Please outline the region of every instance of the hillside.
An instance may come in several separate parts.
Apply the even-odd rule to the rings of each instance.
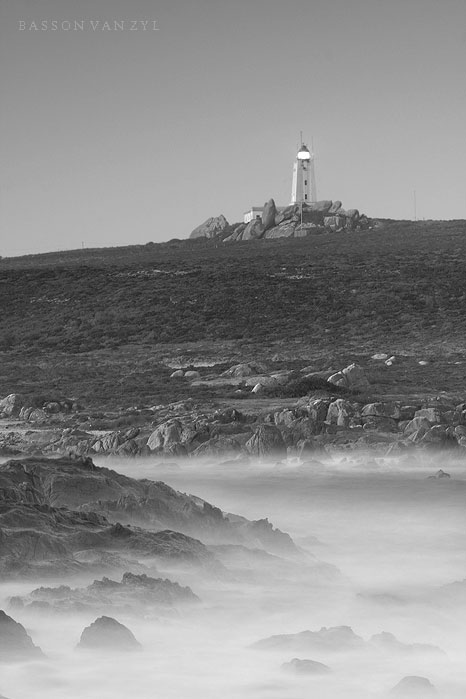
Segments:
[[[35,390],[40,384],[78,394],[79,385],[89,381],[106,396],[126,402],[127,393],[119,380],[122,366],[140,372],[133,395],[148,393],[147,378],[157,373],[168,378],[169,369],[162,364],[167,358],[201,359],[222,364],[247,354],[249,358],[266,359],[278,353],[283,360],[321,361],[325,363],[378,351],[393,353],[422,352],[424,356],[463,355],[466,326],[466,221],[414,222],[383,221],[374,231],[318,235],[302,239],[254,240],[225,244],[203,239],[117,248],[63,252],[0,260],[0,345],[1,357],[0,396],[15,390]],[[153,383],[149,391],[154,398],[158,388]]]

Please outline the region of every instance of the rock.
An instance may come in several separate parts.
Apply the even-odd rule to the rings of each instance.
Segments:
[[[14,417],[19,416],[20,411],[23,406],[23,399],[21,395],[17,394],[11,394],[0,400],[0,417]]]
[[[330,376],[327,381],[335,385],[344,387],[351,390],[365,390],[371,387],[362,367],[353,363],[341,371]]]
[[[87,610],[96,612],[121,610],[126,613],[131,612],[138,614],[147,613],[148,609],[161,609],[200,602],[198,598],[189,587],[183,587],[178,584],[167,579],[154,578],[144,574],[134,574],[130,572],[125,572],[120,583],[105,577],[100,580],[96,580],[86,587],[73,589],[65,585],[54,587],[40,587],[34,590],[28,596],[14,598],[15,605],[27,609],[36,607],[39,603],[57,611],[64,611]]]
[[[190,237],[192,239],[204,237],[207,238],[214,238],[218,234],[223,232],[228,226],[228,222],[224,216],[221,215],[217,217],[211,217],[191,232]]]
[[[329,215],[333,215],[338,213],[342,206],[342,202],[337,200],[335,201],[334,201],[332,205],[328,211]]]
[[[428,421],[432,425],[438,425],[442,420],[442,416],[440,410],[430,407],[432,408],[426,408],[416,411],[415,416],[419,418],[423,418]]]
[[[23,413],[24,407],[20,412],[20,419],[23,419],[29,422],[45,422],[48,418],[47,413],[41,408],[31,408],[27,410],[27,414],[26,412]]]
[[[345,226],[345,218],[341,216],[325,216],[323,223],[325,227],[335,232],[339,232],[343,230]]]
[[[251,454],[259,457],[278,456],[286,456],[286,446],[281,433],[279,429],[272,425],[264,425],[259,426],[251,437],[246,443],[246,449]]]
[[[172,379],[176,379],[183,378],[184,376],[184,371],[180,369],[175,371],[170,375],[171,380]]]
[[[420,432],[422,437],[430,428],[432,424],[424,417],[415,417],[409,421],[404,430],[404,434],[407,436]]]
[[[271,228],[275,226],[275,219],[277,212],[275,203],[273,199],[270,199],[265,205],[263,210],[262,217],[262,224],[264,231],[266,231]]]
[[[296,226],[296,222],[285,221],[283,224],[274,227],[265,232],[264,237],[268,239],[272,239],[286,237],[293,237],[295,230]]]
[[[323,200],[313,203],[307,204],[306,209],[309,211],[323,213],[328,213],[334,203],[330,200]]]
[[[393,418],[382,416],[372,415],[374,416],[369,416],[362,419],[364,430],[375,430],[381,432],[389,433],[393,433],[398,432],[398,427],[397,422]]]
[[[242,234],[241,239],[246,240],[258,239],[262,237],[264,233],[264,228],[261,219],[257,218],[250,221],[246,226]]]
[[[182,441],[182,432],[183,428],[181,422],[175,419],[167,421],[159,425],[151,434],[147,442],[147,447],[152,451],[161,450],[165,450],[181,443]]]
[[[329,424],[335,424],[342,427],[348,427],[349,425],[350,417],[354,415],[354,409],[352,405],[349,401],[342,399],[337,399],[328,406],[328,409],[326,419]]]
[[[399,405],[391,402],[379,402],[364,405],[361,411],[361,417],[385,417],[397,420],[401,419],[401,414]]]
[[[294,658],[290,661],[282,664],[281,669],[287,672],[290,672],[294,674],[316,675],[327,674],[330,672],[330,668],[323,663],[307,659],[302,659]]]
[[[17,660],[22,660],[36,658],[43,656],[41,649],[33,644],[32,640],[22,625],[10,617],[2,610],[0,610],[0,661]]]
[[[279,385],[279,381],[275,378],[271,376],[256,376],[250,378],[246,380],[246,386],[254,386],[258,385],[266,387],[274,387]]]
[[[200,379],[201,375],[198,371],[190,370],[189,370],[185,372],[184,377],[186,379],[192,380],[196,380]]]
[[[81,649],[100,650],[110,650],[129,651],[138,650],[142,647],[128,628],[111,617],[103,616],[94,621],[90,626],[86,627],[83,631],[79,642],[77,648]]]
[[[370,639],[369,643],[380,650],[390,653],[396,653],[404,655],[415,654],[423,654],[446,655],[439,647],[422,643],[407,644],[400,641],[391,633],[385,632],[381,632],[381,633],[373,635]]]
[[[437,696],[436,689],[428,678],[416,676],[406,676],[391,690],[390,694],[396,696],[410,698],[408,697],[413,697],[417,699],[423,699],[426,697]]]
[[[253,644],[253,648],[264,650],[294,650],[298,651],[315,650],[331,652],[347,651],[353,649],[359,649],[364,646],[364,640],[359,636],[354,633],[350,626],[340,626],[338,627],[322,627],[319,631],[313,632],[308,630],[294,634],[289,634],[275,635],[257,642]]]
[[[433,475],[428,477],[428,479],[450,479],[451,475],[449,473],[445,472],[441,469],[440,469]]]
[[[66,567],[75,572],[83,569],[74,556],[85,550],[111,551],[124,556],[149,555],[189,560],[198,565],[211,565],[213,558],[204,546],[192,536],[218,541],[225,537],[228,541],[247,545],[256,525],[234,515],[224,516],[221,511],[201,498],[178,492],[163,482],[130,478],[109,469],[95,466],[90,458],[56,458],[35,457],[19,460],[11,460],[0,465],[0,577],[6,571],[29,576],[41,568],[53,570],[56,565],[63,572]],[[234,436],[235,442],[246,441],[248,434]],[[274,425],[267,428],[278,433],[277,441],[282,438],[280,432]],[[94,565],[92,572],[98,575],[99,571]],[[279,444],[286,454],[283,440]],[[259,438],[259,445],[265,446]]]
[[[453,447],[457,446],[457,442],[455,438],[449,435],[445,426],[441,425],[434,425],[428,429],[419,441],[422,445],[435,447],[436,446],[449,446]]]
[[[388,359],[388,354],[384,353],[378,353],[371,356],[372,361],[373,360],[378,360],[376,361],[384,360],[384,361]]]

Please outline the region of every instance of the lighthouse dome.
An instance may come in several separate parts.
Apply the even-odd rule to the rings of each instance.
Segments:
[[[306,145],[302,144],[299,151],[296,157],[300,160],[308,160],[312,157]]]

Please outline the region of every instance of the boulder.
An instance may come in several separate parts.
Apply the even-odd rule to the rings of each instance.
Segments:
[[[221,215],[217,217],[211,217],[191,232],[190,237],[192,239],[204,237],[205,238],[213,238],[220,233],[221,233],[229,226],[228,222],[224,216]]]
[[[22,660],[40,657],[43,655],[41,649],[33,644],[32,640],[22,625],[10,617],[2,610],[0,610],[0,661],[11,660]]]
[[[406,426],[404,430],[404,435],[408,436],[420,431],[424,434],[430,429],[431,423],[424,417],[418,416],[409,421]]]
[[[321,213],[328,213],[334,203],[330,200],[323,200],[313,203],[307,204],[306,209],[309,211]]]
[[[92,624],[84,629],[77,647],[80,649],[129,651],[138,650],[142,647],[128,628],[111,617],[103,616],[94,621]]]
[[[330,668],[323,663],[307,659],[302,659],[294,658],[290,661],[282,664],[281,669],[287,672],[290,672],[294,674],[316,675],[327,674],[330,672]]]
[[[266,231],[271,228],[275,226],[275,219],[277,212],[275,203],[273,199],[270,199],[264,206],[262,217],[262,222],[263,230]]]
[[[362,367],[354,363],[340,371],[330,376],[327,380],[329,383],[346,388],[350,390],[365,390],[369,388],[370,384]]]
[[[398,404],[391,402],[379,402],[364,405],[361,411],[361,417],[365,418],[370,417],[385,417],[397,420],[401,419],[401,412]]]
[[[261,457],[274,456],[286,456],[286,447],[281,433],[279,429],[272,425],[260,425],[256,430],[252,436],[246,443],[246,449],[253,455]]]
[[[296,222],[285,221],[284,224],[279,225],[272,228],[265,232],[264,237],[268,239],[272,239],[284,237],[292,237],[294,234],[296,226]]]
[[[342,399],[338,399],[329,404],[326,420],[329,424],[334,424],[341,427],[348,427],[350,419],[354,414],[354,409],[352,405],[349,401]]]
[[[179,379],[184,377],[184,371],[181,369],[177,370],[175,370],[170,376],[171,379]]]
[[[391,690],[390,694],[395,696],[408,698],[411,697],[418,699],[423,699],[432,696],[438,696],[435,688],[428,678],[417,676],[406,676]]]
[[[431,407],[422,409],[416,411],[415,416],[419,418],[423,418],[428,421],[432,425],[436,425],[442,422],[442,416],[440,410],[436,408]]]
[[[175,445],[181,444],[182,440],[182,423],[178,420],[169,420],[159,425],[152,433],[149,437],[147,443],[147,447],[152,451],[166,449]]]
[[[335,215],[336,216],[328,216],[324,217],[323,223],[326,228],[331,230],[335,232],[339,232],[343,230],[345,226],[345,222],[346,222],[344,217]]]
[[[23,398],[18,394],[11,394],[0,400],[0,417],[15,417],[19,415],[20,411],[23,406]]]
[[[342,206],[342,202],[338,200],[335,200],[332,205],[328,211],[329,215],[334,215],[338,213]]]
[[[261,219],[257,218],[250,221],[246,226],[242,234],[241,239],[246,240],[258,239],[262,237],[264,233],[264,228]]]
[[[201,374],[197,371],[191,370],[189,370],[185,372],[184,377],[186,379],[192,380],[196,380],[200,379]]]

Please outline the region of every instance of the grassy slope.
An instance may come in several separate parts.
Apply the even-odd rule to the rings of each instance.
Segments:
[[[415,352],[440,360],[447,355],[462,354],[466,344],[466,221],[412,223],[386,221],[377,231],[342,235],[322,235],[304,239],[218,244],[211,241],[175,241],[166,244],[78,251],[0,260],[0,345],[1,355],[0,396],[12,390],[53,390],[90,396],[96,391],[125,405],[139,397],[149,401],[185,395],[183,385],[167,389],[169,369],[161,367],[161,359],[179,354],[214,355],[221,361],[244,357],[266,357],[278,352],[284,360],[298,359],[315,362],[317,368],[376,351]]]

